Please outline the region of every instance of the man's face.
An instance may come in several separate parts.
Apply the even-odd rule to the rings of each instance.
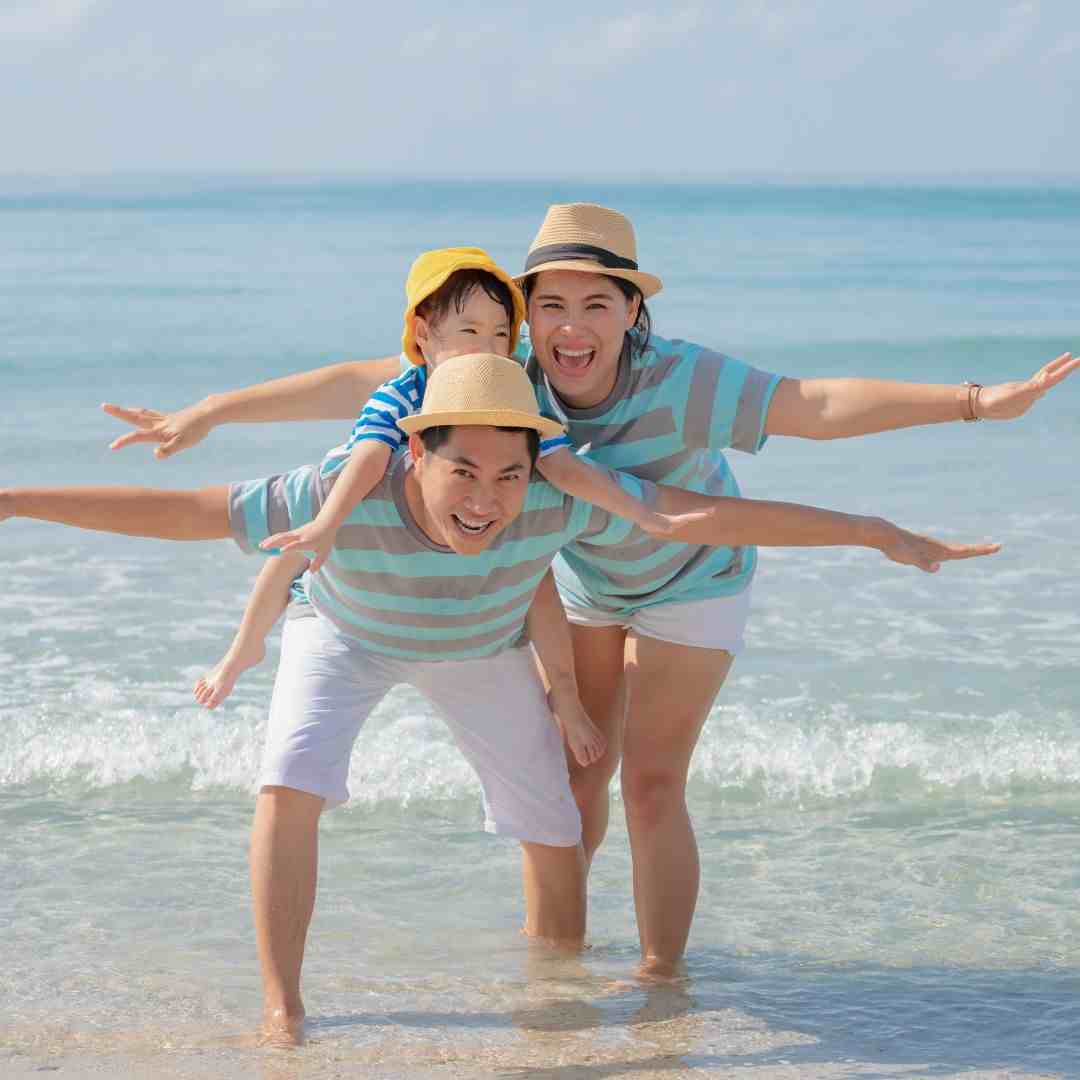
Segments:
[[[532,466],[526,433],[487,426],[459,426],[453,428],[447,441],[435,451],[427,451],[418,436],[412,435],[410,443],[420,495],[420,507],[413,507],[419,525],[434,540],[445,544],[458,554],[477,554],[488,548],[498,534],[520,514],[527,492]]]
[[[476,286],[467,296],[460,312],[452,305],[440,320],[430,320],[415,315],[415,332],[417,343],[431,370],[444,360],[455,356],[478,353],[489,353],[508,357],[514,347],[510,340],[510,322],[502,305],[490,297],[482,287]]]

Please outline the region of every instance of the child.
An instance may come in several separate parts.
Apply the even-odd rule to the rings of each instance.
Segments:
[[[316,573],[327,558],[337,532],[357,504],[377,485],[404,436],[395,422],[420,410],[429,371],[451,356],[484,352],[510,356],[524,317],[526,302],[511,277],[478,248],[450,248],[423,253],[413,264],[406,283],[407,302],[403,336],[404,357],[414,366],[378,389],[362,411],[347,445],[351,455],[314,521],[301,529],[271,536],[261,546],[280,550],[280,557],[267,563],[259,576],[233,643],[220,663],[195,685],[195,698],[201,705],[212,709],[229,695],[239,674],[265,657],[265,638],[287,604],[292,583],[306,568]],[[548,679],[553,710],[579,763],[586,766],[603,755],[606,741],[585,714],[578,699],[567,625],[549,570],[525,622]],[[653,534],[667,534],[679,519],[654,512],[620,488],[610,477],[574,454],[567,437],[543,441],[538,469],[558,489],[629,519]]]

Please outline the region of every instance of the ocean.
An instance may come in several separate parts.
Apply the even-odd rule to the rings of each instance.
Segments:
[[[517,846],[481,833],[477,784],[423,699],[401,690],[388,697],[357,742],[351,765],[352,802],[323,821],[319,894],[304,974],[312,1041],[298,1052],[255,1050],[259,989],[246,879],[246,839],[277,646],[216,713],[197,708],[190,687],[227,647],[259,563],[226,542],[183,545],[77,532],[30,521],[0,523],[0,837],[0,1073],[240,1077],[677,1076],[801,1077],[1080,1076],[1080,558],[1077,554],[1080,375],[1013,424],[952,424],[835,443],[773,438],[758,457],[730,454],[744,494],[877,514],[952,539],[1002,541],[1001,554],[924,576],[865,551],[762,550],[748,638],[693,757],[689,800],[701,847],[703,887],[681,984],[639,986],[627,836],[618,800],[590,881],[590,948],[578,958],[548,956],[523,940]],[[97,408],[102,400],[169,410],[209,393],[328,363],[397,351],[406,268],[420,249],[475,243],[516,268],[550,201],[593,200],[620,208],[636,221],[641,265],[666,281],[651,308],[658,333],[698,341],[788,376],[865,376],[948,383],[1019,379],[1080,342],[1080,189],[979,187],[615,185],[595,183],[375,183],[297,178],[0,180],[0,486],[123,483],[184,487],[256,477],[315,460],[348,433],[342,423],[227,427],[167,463],[142,448],[107,450],[122,428]]]

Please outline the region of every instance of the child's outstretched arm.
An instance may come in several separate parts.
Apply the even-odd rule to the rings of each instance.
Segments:
[[[526,630],[542,665],[549,689],[549,705],[577,761],[585,767],[602,757],[606,748],[606,739],[590,720],[580,703],[569,625],[555,583],[553,573],[549,567],[536,592],[526,618]]]
[[[645,504],[620,486],[607,471],[597,468],[568,448],[562,447],[540,457],[536,467],[546,480],[560,490],[580,500],[594,504],[620,517],[630,520],[647,532],[655,536],[674,539],[673,531],[698,519],[698,513],[690,511],[687,516],[662,512]]]
[[[657,485],[656,507],[663,512],[683,516],[684,523],[675,528],[668,538],[674,541],[709,546],[755,545],[766,546],[859,546],[877,549],[892,561],[934,573],[943,562],[995,554],[1001,547],[996,543],[954,544],[910,532],[882,518],[848,514],[799,504],[747,499],[736,497],[702,495],[666,485]]]
[[[314,520],[298,529],[273,535],[259,545],[265,550],[275,549],[284,554],[310,552],[310,567],[313,572],[318,571],[328,556],[338,530],[362,499],[366,497],[382,478],[392,455],[391,446],[376,440],[367,439],[356,443],[347,462],[337,477],[329,494]]]
[[[212,710],[229,696],[238,677],[246,670],[262,662],[266,652],[265,642],[270,631],[288,604],[292,583],[307,567],[307,557],[297,554],[287,554],[267,561],[260,571],[247,603],[239,628],[227,652],[214,668],[199,679],[194,688],[194,696],[198,704]]]
[[[228,423],[350,419],[355,418],[355,403],[367,400],[376,389],[399,371],[399,357],[388,356],[374,360],[345,362],[222,393],[217,393],[170,413],[139,407],[135,408],[106,403],[101,406],[106,413],[131,425],[133,429],[113,440],[109,449],[117,449],[138,443],[155,443],[154,457],[164,459],[201,441],[216,427]]]

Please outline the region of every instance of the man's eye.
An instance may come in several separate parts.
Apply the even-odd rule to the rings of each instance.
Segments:
[[[454,469],[454,475],[459,477],[471,479],[472,478],[472,474],[466,470],[462,469]]]

